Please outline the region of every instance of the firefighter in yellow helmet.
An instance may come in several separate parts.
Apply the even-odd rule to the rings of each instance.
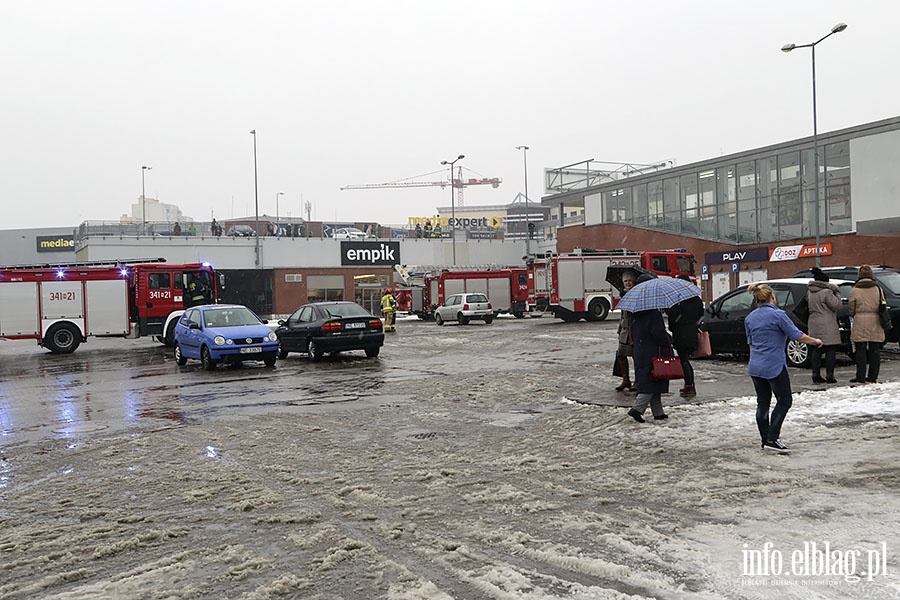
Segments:
[[[395,315],[398,304],[393,294],[392,288],[386,288],[381,298],[381,306],[384,319],[384,328],[385,332],[395,331]]]

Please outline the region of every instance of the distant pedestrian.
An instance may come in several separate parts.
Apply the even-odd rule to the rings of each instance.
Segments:
[[[669,329],[672,333],[673,344],[683,368],[685,386],[679,392],[681,397],[692,397],[696,395],[694,370],[690,360],[691,354],[697,350],[698,340],[699,323],[703,315],[704,309],[703,303],[699,295],[674,305],[667,310]],[[687,276],[679,276],[679,278],[690,281]]]
[[[852,318],[851,339],[854,345],[856,365],[856,376],[849,381],[853,383],[877,383],[880,367],[880,351],[885,339],[885,332],[881,325],[879,313],[882,297],[882,293],[875,280],[871,266],[864,265],[859,268],[857,281],[851,292],[849,300],[849,311]]]
[[[219,238],[222,234],[222,229],[221,227],[215,218],[213,218],[211,224],[211,234]]]
[[[381,299],[381,306],[384,319],[384,332],[390,332],[395,331],[395,324],[396,312],[398,304],[393,294],[392,288],[386,288]]]
[[[442,238],[442,228],[440,222],[436,222],[433,228],[432,232],[432,236],[436,238]]]
[[[633,356],[633,342],[631,334],[631,313],[624,311],[620,311],[620,317],[617,331],[618,339],[618,345],[615,359],[616,365],[614,376],[617,372],[622,378],[621,383],[614,389],[618,391],[637,391],[637,386],[633,384],[630,375],[628,357]],[[624,290],[623,296],[635,286],[635,274],[631,271],[627,271],[622,276],[622,282]]]
[[[766,284],[752,284],[748,290],[753,296],[758,305],[745,319],[745,329],[750,352],[748,368],[757,396],[756,420],[763,449],[787,453],[790,449],[779,439],[785,417],[792,405],[792,393],[786,358],[785,347],[788,339],[821,347],[822,340],[807,335],[797,328],[785,312],[777,307],[775,295],[771,287]],[[769,411],[773,394],[777,402],[770,415]]]
[[[634,344],[634,364],[637,393],[632,407],[627,414],[640,423],[645,422],[643,415],[648,405],[655,420],[667,419],[668,415],[664,411],[661,400],[661,394],[669,392],[669,380],[653,380],[651,374],[653,357],[670,355],[670,338],[666,332],[664,319],[659,309],[634,312],[631,319],[631,333]],[[638,278],[638,284],[642,282],[643,275]]]
[[[188,231],[190,236],[195,236],[197,235],[197,231],[195,223],[191,222],[189,226],[189,230]]]
[[[430,238],[432,234],[432,230],[433,228],[431,223],[430,220],[426,220],[424,227],[423,232],[425,238]]]
[[[180,224],[176,221],[173,228],[173,232],[174,236],[180,236],[181,234],[181,228]]]
[[[415,226],[415,236],[418,240],[419,239],[423,237],[423,232],[421,224],[417,222]]]
[[[829,276],[817,267],[812,268],[813,280],[808,284],[807,302],[809,310],[808,331],[810,336],[818,338],[824,342],[822,348],[811,348],[811,359],[812,381],[816,383],[837,383],[834,374],[836,362],[836,348],[841,345],[841,340],[837,317],[837,313],[843,303],[837,287],[829,282]],[[825,379],[821,375],[822,357],[824,352],[825,359]]]

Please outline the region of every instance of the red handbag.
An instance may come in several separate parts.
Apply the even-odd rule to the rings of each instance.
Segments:
[[[706,331],[698,330],[698,345],[696,350],[691,354],[691,358],[698,358],[707,357],[712,354],[709,333]]]
[[[660,351],[658,356],[652,357],[650,378],[655,381],[675,380],[684,378],[684,372],[679,358],[675,356],[670,342],[669,347],[669,352],[670,356],[662,356]]]

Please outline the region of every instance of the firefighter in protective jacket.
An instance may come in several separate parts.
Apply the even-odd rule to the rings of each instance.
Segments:
[[[395,315],[398,304],[392,293],[393,292],[391,288],[386,288],[381,298],[381,306],[384,319],[384,332],[395,331]]]

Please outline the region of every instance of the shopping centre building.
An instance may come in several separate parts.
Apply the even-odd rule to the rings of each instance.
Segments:
[[[545,170],[549,195],[526,204],[521,197],[509,205],[437,207],[437,218],[446,219],[452,215],[467,227],[444,228],[442,238],[416,238],[412,224],[272,222],[265,216],[257,237],[214,236],[209,223],[194,223],[196,235],[174,235],[170,223],[159,223],[149,232],[138,222],[107,223],[87,222],[74,227],[0,231],[2,264],[33,264],[163,257],[172,262],[210,262],[227,275],[230,283],[224,300],[246,304],[262,314],[285,314],[309,300],[353,299],[374,310],[383,288],[397,283],[393,264],[443,266],[523,265],[528,224],[535,221],[534,236],[527,245],[531,253],[568,252],[577,248],[653,250],[684,247],[695,255],[705,301],[746,282],[786,276],[815,265],[817,247],[822,265],[900,265],[900,117],[818,135],[818,144],[810,137],[676,167],[672,162],[612,172],[577,166]],[[371,231],[374,237],[363,240],[336,240],[329,234],[344,225]],[[253,217],[222,222],[226,229],[232,224],[258,226]],[[819,151],[817,184],[816,167],[815,146]]]

